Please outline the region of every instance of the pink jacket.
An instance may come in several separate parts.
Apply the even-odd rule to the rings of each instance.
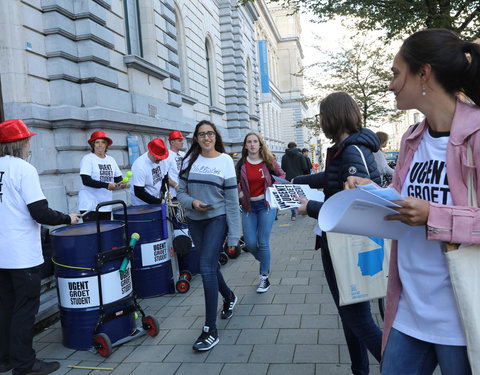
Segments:
[[[480,203],[480,187],[478,183],[480,176],[480,163],[472,168],[467,165],[467,141],[470,139],[474,162],[480,160],[480,107],[457,101],[457,103],[447,147],[447,174],[454,207],[430,202],[430,209],[426,229],[427,239],[454,243],[480,243],[480,209],[468,207],[467,184],[469,172],[474,169],[474,180],[477,187],[477,198]],[[400,192],[415,152],[427,127],[425,120],[412,132],[413,126],[403,135],[397,164],[391,186]],[[397,259],[397,241],[393,241],[391,252],[387,298],[382,345],[382,355],[385,348],[396,313],[402,286],[399,277]]]

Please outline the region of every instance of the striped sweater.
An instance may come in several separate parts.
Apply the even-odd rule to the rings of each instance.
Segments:
[[[237,186],[236,175],[233,160],[228,154],[221,154],[214,158],[205,158],[200,154],[192,166],[188,177],[184,174],[180,176],[179,183],[179,188],[177,194],[177,199],[186,210],[186,216],[192,220],[203,220],[208,219],[222,215],[226,215],[228,230],[228,246],[236,246],[240,237],[240,221]],[[192,206],[193,200],[199,200],[212,206],[212,208],[204,212],[194,210]]]

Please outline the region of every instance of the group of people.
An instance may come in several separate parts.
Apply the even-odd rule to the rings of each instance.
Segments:
[[[354,375],[369,374],[368,351],[380,363],[383,375],[432,374],[438,364],[444,375],[471,374],[465,338],[443,251],[444,243],[480,243],[480,209],[468,206],[467,182],[470,172],[475,175],[476,193],[480,199],[480,165],[467,165],[467,147],[472,149],[474,161],[480,160],[480,134],[480,46],[460,39],[450,31],[439,29],[418,31],[406,39],[394,59],[389,90],[394,92],[398,109],[417,109],[426,116],[423,121],[407,130],[403,137],[392,185],[405,199],[397,202],[397,214],[388,216],[385,220],[398,220],[412,227],[407,235],[392,244],[383,336],[372,318],[369,301],[340,307],[337,282],[325,233],[316,238],[315,249],[321,249],[323,266],[327,282],[341,319]],[[381,169],[377,153],[385,143],[384,139],[362,126],[361,111],[351,96],[343,92],[335,92],[320,101],[319,113],[321,130],[334,145],[327,150],[325,171],[309,175],[306,160],[298,151],[287,152],[298,162],[295,173],[290,170],[287,157],[280,167],[259,134],[252,132],[245,136],[240,160],[235,164],[225,150],[220,132],[211,121],[201,121],[196,125],[191,146],[186,154],[182,154],[183,140],[181,133],[170,133],[170,154],[163,141],[157,138],[148,144],[148,151],[133,164],[132,196],[141,203],[158,203],[163,179],[185,210],[190,234],[199,254],[206,309],[204,328],[192,348],[199,351],[209,350],[219,342],[216,324],[218,293],[223,296],[222,320],[231,318],[238,298],[226,283],[219,268],[218,256],[226,239],[228,247],[238,245],[241,224],[247,249],[259,262],[259,294],[270,288],[270,235],[276,213],[265,199],[266,189],[272,185],[277,177],[324,190],[326,200],[343,189],[373,182],[380,185],[381,175],[390,172]],[[32,346],[33,319],[37,309],[40,281],[36,270],[43,261],[40,246],[39,224],[75,224],[80,220],[77,214],[66,215],[50,209],[41,190],[36,169],[24,161],[29,149],[31,133],[21,119],[0,123],[0,240],[10,248],[0,254],[0,325],[4,333],[0,339],[0,372],[14,368],[14,375],[45,374],[58,369],[58,362],[48,363],[36,359]],[[80,211],[92,210],[92,200],[109,199],[112,189],[125,187],[118,166],[105,154],[112,141],[104,132],[94,132],[89,141],[93,153],[83,157],[81,168],[82,183]],[[299,213],[316,219],[323,202],[300,199]],[[178,177],[167,173],[166,161],[170,156],[177,166]],[[104,189],[102,199],[91,193],[95,189]],[[436,165],[433,178],[424,178],[432,169]],[[428,194],[435,189],[443,194]],[[297,149],[292,142],[288,149]]]

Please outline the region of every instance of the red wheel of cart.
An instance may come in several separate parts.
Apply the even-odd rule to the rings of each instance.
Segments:
[[[182,270],[181,272],[180,270],[180,279],[185,279],[189,281],[189,283],[192,279],[192,275],[190,271],[186,270]]]
[[[108,336],[104,333],[100,333],[94,336],[94,346],[98,352],[101,356],[106,358],[110,356],[112,352],[112,345],[110,340]]]
[[[176,284],[176,288],[177,292],[183,294],[189,291],[190,287],[190,284],[188,280],[186,279],[179,279]]]
[[[225,244],[224,247],[224,251],[227,255],[229,258],[233,259],[237,258],[240,254],[242,250],[240,244],[237,244],[234,249],[229,248],[227,244]]]
[[[151,316],[146,316],[144,321],[142,325],[143,327],[151,337],[154,337],[158,335],[159,331],[159,324],[156,318],[155,318]]]
[[[222,264],[222,266],[228,263],[228,257],[226,253],[225,252],[221,252],[219,256],[219,262],[221,266]]]

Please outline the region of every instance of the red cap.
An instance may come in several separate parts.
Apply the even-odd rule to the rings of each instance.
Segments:
[[[102,131],[96,131],[92,133],[90,138],[88,141],[89,144],[94,141],[98,139],[103,139],[107,140],[108,144],[108,146],[110,146],[114,143],[113,142],[107,135],[106,132]]]
[[[168,157],[169,153],[169,152],[163,139],[158,138],[154,138],[153,140],[148,143],[148,149],[151,154],[156,158],[162,160],[166,159]]]
[[[175,130],[171,132],[170,131],[168,140],[170,141],[176,139],[184,139],[180,131],[176,130]]]
[[[31,132],[26,125],[23,120],[19,119],[9,120],[4,122],[0,124],[0,142],[5,143],[12,142],[24,139],[32,136],[36,134]]]

